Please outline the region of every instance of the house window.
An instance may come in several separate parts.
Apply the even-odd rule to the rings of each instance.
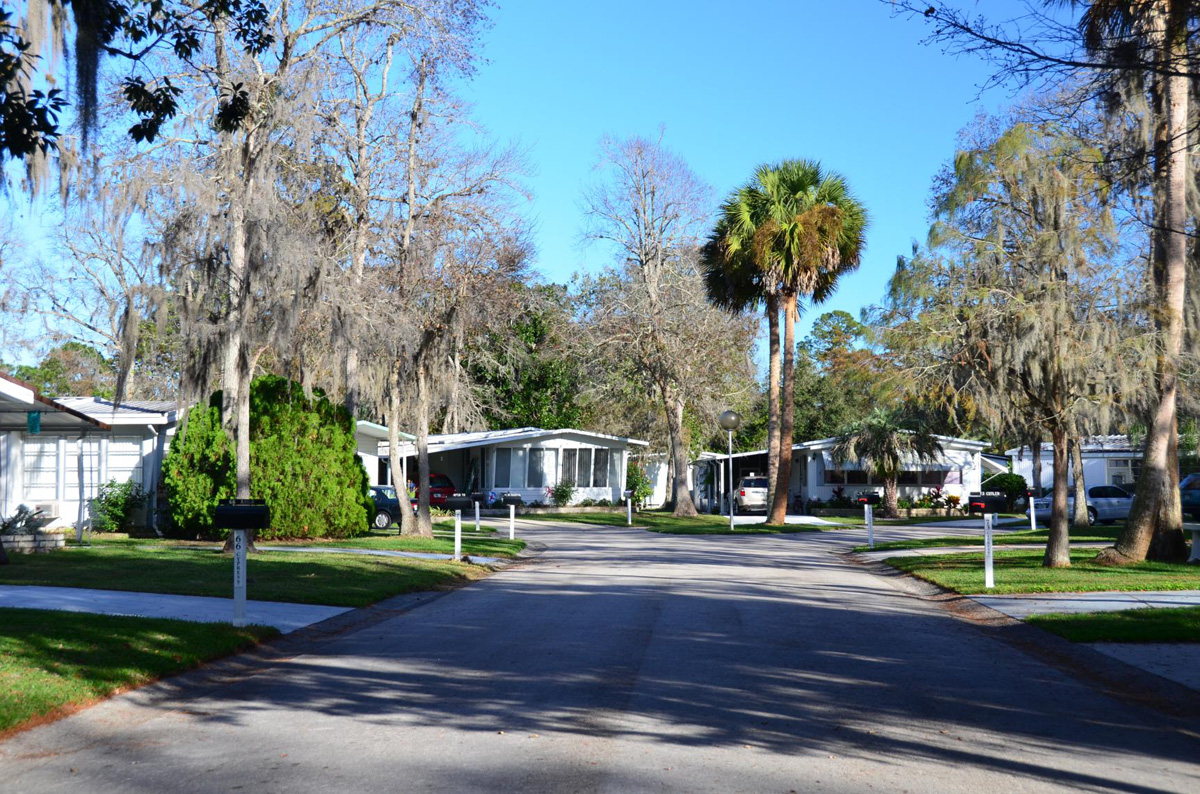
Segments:
[[[24,445],[25,494],[24,499],[30,502],[41,502],[52,501],[57,498],[57,440],[54,436],[37,440],[26,439]]]
[[[562,453],[562,464],[560,481],[567,481],[576,482],[577,472],[577,450],[573,449],[564,449]]]
[[[1141,468],[1141,459],[1114,459],[1107,460],[1108,477],[1110,484],[1121,486],[1130,486],[1135,483]]]
[[[845,484],[845,474],[842,470],[830,469],[826,469],[824,472],[824,484]]]
[[[554,450],[534,448],[529,451],[529,458],[527,488],[541,488],[549,484],[549,476],[554,470]]]
[[[526,487],[525,480],[528,452],[526,449],[512,449],[513,461],[511,487],[518,488],[522,488]]]
[[[847,470],[845,473],[847,484],[864,485],[868,483],[867,472],[862,470]]]
[[[495,452],[495,470],[494,485],[498,488],[506,488],[510,487],[511,475],[511,466],[512,450],[509,448],[497,448]]]
[[[609,450],[605,449],[596,449],[594,453],[593,476],[592,483],[593,487],[608,487],[609,481],[608,460],[609,462]]]
[[[591,487],[592,461],[592,449],[580,449],[578,452],[578,466],[577,471],[576,486],[582,488]]]
[[[897,481],[897,485],[914,486],[919,485],[920,479],[920,472],[916,471],[902,471],[898,474]]]
[[[932,486],[943,486],[945,479],[945,471],[924,471],[921,475],[921,481],[923,485]]]

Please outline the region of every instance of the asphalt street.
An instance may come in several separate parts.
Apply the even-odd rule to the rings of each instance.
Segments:
[[[527,522],[519,533],[547,547],[541,556],[394,617],[306,643],[299,652],[226,679],[195,678],[144,688],[0,742],[0,791],[162,792],[491,791],[543,792],[710,791],[728,792],[985,791],[1200,792],[1200,722],[1183,724],[1102,694],[1081,677],[1045,664],[898,584],[832,553],[862,540],[851,532],[764,536],[669,536],[624,529],[564,527]]]

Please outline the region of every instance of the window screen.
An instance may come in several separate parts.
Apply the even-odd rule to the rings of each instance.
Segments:
[[[591,487],[592,461],[592,449],[580,449],[578,452],[578,462],[576,482],[576,486],[582,488]]]
[[[497,448],[495,454],[495,470],[494,485],[498,488],[506,488],[510,487],[511,456],[512,450],[508,448]]]
[[[560,481],[565,481],[569,480],[576,483],[577,471],[577,451],[574,449],[564,449],[562,453],[562,464]]]
[[[527,449],[515,449],[511,451],[513,455],[512,478],[511,486],[515,488],[524,488],[528,453]]]
[[[593,478],[592,483],[593,487],[608,487],[609,475],[609,469],[608,465],[609,457],[609,450],[605,449],[596,449],[594,453]]]
[[[529,456],[527,487],[532,488],[540,488],[548,485],[548,476],[553,469],[553,451],[544,449],[530,449]]]

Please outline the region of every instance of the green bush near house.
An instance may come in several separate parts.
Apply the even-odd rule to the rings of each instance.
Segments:
[[[345,538],[365,534],[374,508],[367,493],[368,477],[356,452],[353,421],[342,407],[330,403],[319,391],[308,399],[299,384],[274,375],[256,379],[251,388],[251,491],[254,498],[264,499],[271,509],[272,527],[256,534],[263,539]],[[164,461],[164,482],[172,536],[222,538],[224,533],[212,529],[212,518],[218,500],[235,494],[234,446],[220,424],[219,391],[208,405],[193,408]]]
[[[129,532],[133,525],[133,520],[138,510],[145,505],[147,497],[140,485],[132,481],[120,482],[111,480],[99,487],[97,495],[91,504],[92,528],[100,532]]]
[[[626,480],[626,489],[633,492],[633,500],[635,504],[641,504],[653,494],[653,484],[643,468],[632,460],[630,460],[627,467]]]
[[[575,482],[572,480],[562,480],[555,485],[548,489],[550,493],[551,500],[556,507],[562,507],[568,505],[576,490]]]
[[[999,491],[1004,494],[1006,502],[1006,512],[1014,512],[1016,501],[1024,497],[1028,488],[1027,482],[1023,476],[1011,472],[997,475],[985,481],[985,490],[992,491]]]

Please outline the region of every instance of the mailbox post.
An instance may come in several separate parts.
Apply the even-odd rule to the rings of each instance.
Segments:
[[[244,499],[226,499],[219,502],[214,515],[214,528],[229,530],[232,534],[234,561],[233,583],[234,587],[234,608],[233,625],[239,627],[246,626],[246,580],[247,553],[252,531],[259,529],[267,529],[270,525],[270,511],[264,500]]]

